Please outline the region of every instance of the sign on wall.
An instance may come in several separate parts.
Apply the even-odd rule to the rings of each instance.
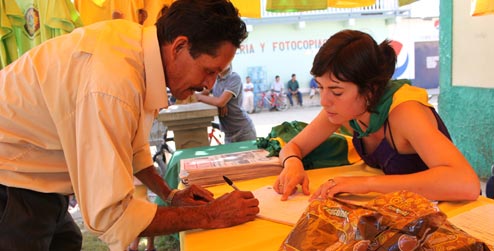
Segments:
[[[453,26],[452,57],[452,85],[457,86],[479,87],[486,88],[494,88],[494,72],[491,67],[494,65],[494,29],[491,27],[494,22],[494,15],[478,16],[472,17],[470,11],[470,1],[458,0],[454,0],[453,13],[455,22]]]

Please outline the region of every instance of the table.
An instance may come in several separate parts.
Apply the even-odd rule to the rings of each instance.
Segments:
[[[170,106],[166,109],[160,111],[157,120],[161,122],[168,127],[169,130],[173,131],[175,144],[176,149],[182,149],[209,145],[208,133],[207,129],[210,125],[216,115],[218,115],[217,107],[200,102],[195,102],[195,103],[175,105]]]
[[[281,244],[292,229],[292,226],[285,225],[261,219],[260,219],[230,228],[209,230],[194,230],[181,233],[181,240],[182,250],[186,251],[205,250],[216,250],[220,251],[225,250],[233,251],[248,250],[278,250]],[[307,171],[310,178],[310,189],[313,193],[321,183],[334,176],[373,175],[381,175],[381,171],[370,167],[361,162],[350,166],[335,167],[331,168],[317,169]],[[479,206],[491,203],[494,204],[494,201],[481,196],[477,201],[471,202],[443,202],[439,204],[439,208],[449,217],[455,216],[460,213]],[[271,176],[262,178],[244,181],[235,182],[238,187],[243,190],[255,190],[265,185],[272,185],[277,176]],[[231,191],[231,187],[226,184],[207,188],[217,196]],[[356,200],[367,201],[375,197],[378,194],[369,194],[367,195],[354,195],[352,199]]]

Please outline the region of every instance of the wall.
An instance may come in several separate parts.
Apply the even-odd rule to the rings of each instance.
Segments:
[[[453,52],[452,35],[453,25],[460,25],[461,21],[454,14],[453,7],[462,5],[461,0],[441,0],[440,5],[440,21],[441,25],[440,34],[440,83],[439,112],[449,129],[455,143],[464,154],[481,178],[485,178],[490,176],[490,167],[494,162],[494,88],[486,88],[461,87],[453,83],[452,76],[452,50]],[[494,35],[494,29],[484,31],[490,35]],[[489,50],[493,50],[492,44],[484,47]]]
[[[233,64],[234,70],[240,74],[243,79],[249,73],[249,67],[262,67],[265,71],[265,88],[269,88],[276,75],[280,75],[281,79],[285,84],[289,79],[292,73],[296,74],[302,89],[308,91],[309,82],[311,78],[310,71],[313,59],[321,45],[333,34],[343,29],[357,29],[371,34],[379,43],[385,39],[393,39],[401,42],[403,47],[398,58],[398,65],[404,65],[408,59],[406,70],[398,77],[414,79],[414,43],[420,41],[439,41],[439,32],[434,20],[406,19],[396,21],[382,18],[367,18],[365,19],[357,19],[355,25],[350,26],[346,20],[318,21],[308,21],[304,28],[299,28],[296,23],[280,24],[268,24],[256,25],[242,45],[234,59]]]

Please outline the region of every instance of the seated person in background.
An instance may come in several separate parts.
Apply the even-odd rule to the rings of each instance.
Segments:
[[[353,129],[353,143],[358,153],[369,166],[382,169],[385,175],[367,177],[331,177],[316,190],[310,199],[332,197],[340,193],[364,194],[370,192],[385,193],[402,190],[406,190],[420,194],[431,200],[455,201],[460,200],[476,200],[479,195],[480,185],[477,175],[462,153],[455,147],[443,122],[433,107],[428,102],[427,92],[423,89],[404,84],[403,80],[389,81],[395,69],[396,55],[388,40],[378,45],[369,34],[353,30],[344,30],[334,35],[321,47],[314,60],[311,74],[315,76],[320,92],[322,109],[318,116],[281,150],[280,155],[284,168],[274,184],[274,189],[282,195],[281,200],[285,200],[301,185],[304,194],[309,195],[309,179],[300,160],[343,125]]]
[[[287,95],[291,106],[293,106],[293,101],[292,96],[295,95],[297,96],[298,104],[301,106],[303,106],[302,96],[300,91],[299,90],[299,84],[297,80],[296,79],[296,74],[292,74],[291,77],[291,79],[292,80],[288,81],[287,86],[288,90]]]
[[[229,67],[219,74],[212,89],[213,96],[210,96],[207,89],[195,94],[196,100],[212,105],[217,106],[219,110],[220,130],[225,133],[225,143],[230,143],[256,139],[256,133],[254,125],[248,114],[246,112],[242,107],[243,95],[241,78],[238,74],[232,71],[231,64]]]
[[[316,81],[315,78],[312,78],[309,84],[310,90],[309,95],[309,97],[311,100],[318,91],[318,86]]]

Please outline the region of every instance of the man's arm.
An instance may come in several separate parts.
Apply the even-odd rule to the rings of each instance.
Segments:
[[[191,229],[211,229],[228,227],[244,223],[245,222],[254,220],[259,211],[258,205],[259,201],[255,199],[252,193],[247,191],[235,191],[224,195],[205,205],[199,206],[177,207],[158,207],[156,214],[149,226],[142,232],[140,236],[152,236],[169,234]]]
[[[162,177],[157,173],[155,168],[153,165],[142,170],[135,174],[135,175],[143,184],[164,201],[166,201],[166,199],[171,190],[165,182],[164,182]]]

